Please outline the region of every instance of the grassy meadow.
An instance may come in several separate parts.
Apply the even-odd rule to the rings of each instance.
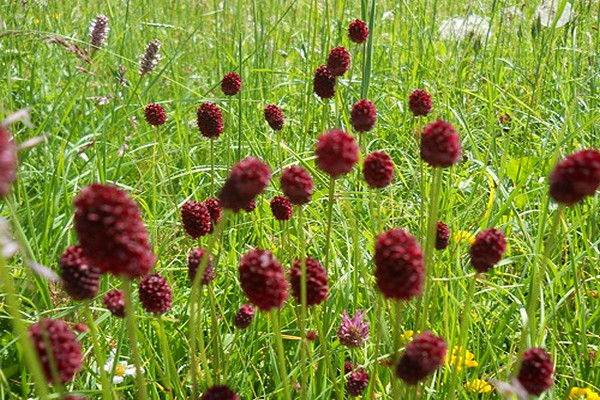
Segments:
[[[73,327],[80,322],[95,328],[76,333],[84,352],[83,367],[65,387],[48,386],[48,399],[72,393],[92,399],[139,397],[138,379],[130,375],[102,390],[100,372],[113,350],[118,360],[134,364],[124,320],[113,316],[102,304],[103,294],[122,285],[119,278],[105,273],[97,298],[85,305],[70,299],[60,285],[34,272],[31,261],[59,273],[58,259],[66,248],[78,242],[73,226],[73,200],[84,187],[95,182],[112,183],[128,192],[139,206],[157,261],[153,271],[165,276],[173,292],[172,309],[159,316],[145,312],[133,291],[140,352],[148,399],[194,398],[213,384],[227,384],[244,399],[345,399],[344,362],[350,360],[370,373],[370,383],[360,399],[502,399],[492,381],[508,382],[516,373],[522,335],[528,347],[545,347],[555,364],[554,386],[541,397],[567,400],[574,387],[600,393],[600,202],[598,193],[571,207],[560,207],[548,197],[548,176],[558,161],[577,150],[600,147],[600,3],[596,0],[572,1],[572,16],[566,26],[546,26],[536,16],[537,1],[373,0],[200,0],[2,1],[0,7],[0,120],[27,107],[31,124],[16,122],[8,127],[18,145],[38,137],[38,143],[19,150],[18,176],[10,195],[0,201],[0,212],[21,249],[6,261],[18,296],[20,317],[27,326],[44,318],[61,318]],[[292,295],[279,312],[258,312],[247,330],[236,329],[232,323],[236,311],[248,302],[240,286],[237,266],[241,256],[254,247],[271,251],[287,271],[302,252],[327,266],[330,293],[326,302],[308,309],[305,329],[318,337],[309,342],[301,336],[298,322],[301,311]],[[425,244],[432,200],[451,233],[450,246],[434,253],[429,270],[427,321],[419,321],[419,297],[401,305],[383,298],[375,284],[373,254],[377,234],[401,226]],[[246,156],[255,156],[268,163],[274,176],[252,212],[229,213],[220,234],[191,239],[183,229],[180,212],[183,202],[216,197],[232,166]],[[422,327],[444,338],[450,351],[460,343],[474,356],[470,363],[445,364],[416,387],[403,385],[393,374],[393,362]],[[0,293],[0,399],[28,399],[39,395],[14,334],[4,287]],[[463,157],[457,165],[442,169],[440,195],[432,199],[432,168],[420,160],[419,135],[425,125],[439,119],[449,121],[460,133]],[[349,131],[360,145],[361,161],[351,172],[337,180],[330,196],[330,177],[315,166],[316,137],[336,126]],[[195,248],[213,246],[216,280],[201,289],[198,338],[206,359],[191,367],[189,330],[191,291],[186,256]],[[313,176],[315,187],[311,202],[285,223],[274,219],[268,202],[281,192],[281,169],[299,164]],[[492,227],[504,232],[509,246],[501,261],[489,272],[477,276],[469,261],[469,243],[477,233]],[[337,80],[335,97],[324,101],[313,93],[313,74],[335,46],[344,46],[352,56],[351,70]],[[395,178],[388,188],[371,190],[362,179],[362,159],[378,149],[387,152],[395,163]],[[336,335],[343,311],[365,310],[371,336],[361,348],[343,347]],[[223,110],[224,134],[212,142],[199,134],[195,110],[204,101],[214,102]],[[353,132],[349,109],[364,97],[376,104],[378,121],[371,132]],[[439,29],[445,19],[473,14],[486,18],[490,25],[459,38]],[[109,18],[107,43],[92,54],[88,51],[90,23],[101,13]],[[409,93],[423,88],[433,96],[433,112],[415,118],[407,106]],[[160,59],[153,72],[139,76],[139,60],[152,39],[160,40]],[[368,22],[370,39],[362,45],[348,40],[348,24],[358,18]],[[243,79],[241,94],[229,98],[221,92],[220,79],[233,70]],[[282,131],[270,130],[262,111],[269,104],[279,105],[286,117]],[[541,283],[534,330],[523,336],[530,292]],[[155,128],[144,120],[144,108],[153,102],[164,106],[167,123]],[[280,322],[288,385],[273,341],[273,318]],[[104,354],[100,363],[93,350],[93,341]],[[490,387],[470,384],[476,379],[487,381]],[[197,371],[198,388],[193,388],[192,370]],[[466,308],[469,322],[460,335]]]

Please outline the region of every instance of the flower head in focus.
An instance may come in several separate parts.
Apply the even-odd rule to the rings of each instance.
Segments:
[[[112,373],[114,368],[114,374],[112,378],[112,383],[117,384],[122,383],[126,377],[130,376],[135,377],[136,375],[136,370],[134,365],[130,364],[126,361],[118,361],[116,362],[115,358],[116,354],[114,349],[112,349],[106,362],[103,368],[108,374]],[[143,367],[140,372],[144,372]]]

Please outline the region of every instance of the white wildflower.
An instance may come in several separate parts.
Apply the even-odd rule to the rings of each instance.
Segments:
[[[562,1],[560,0],[544,0],[536,10],[536,18],[539,18],[541,26],[548,27],[552,26],[554,21],[557,17]],[[573,9],[570,2],[566,2],[562,11],[562,12],[556,21],[555,27],[562,27],[572,20],[573,16]]]
[[[114,349],[110,351],[109,357],[104,366],[104,370],[109,374],[111,374],[114,368],[114,375],[112,379],[113,384],[118,384],[124,381],[125,377],[130,376],[135,377],[136,373],[136,369],[134,365],[130,364],[125,361],[119,361],[115,363],[115,351]],[[141,370],[142,374],[144,372],[143,367]]]
[[[447,19],[440,25],[439,32],[442,40],[462,40],[470,38],[476,39],[480,39],[484,37],[488,34],[490,27],[488,19],[472,14],[466,18],[458,17],[454,17]]]

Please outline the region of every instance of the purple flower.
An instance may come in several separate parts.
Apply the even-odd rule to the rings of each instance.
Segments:
[[[352,318],[350,319],[345,309],[342,314],[342,320],[340,326],[337,331],[337,335],[340,343],[346,346],[354,348],[362,346],[369,337],[369,323],[364,321],[366,313],[360,310],[356,312]]]

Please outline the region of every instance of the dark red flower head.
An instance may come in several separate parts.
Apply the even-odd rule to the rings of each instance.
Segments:
[[[143,223],[137,206],[125,191],[119,189],[112,185],[92,184],[81,191],[74,201],[76,210],[74,219],[75,227],[83,253],[92,263],[102,271],[133,278],[146,275],[153,267],[155,258],[148,241],[148,233]]]
[[[368,26],[363,20],[357,19],[349,24],[348,29],[348,34],[351,41],[357,43],[364,43],[368,39],[369,33]]]
[[[340,46],[341,47],[336,47],[331,50],[328,56],[328,60],[327,67],[330,73],[334,76],[341,76],[345,74],[349,68],[351,63],[351,58],[349,52],[345,48]]]
[[[389,155],[382,151],[378,151],[370,154],[365,159],[363,166],[363,175],[370,188],[383,188],[388,186],[394,178],[394,164]]]
[[[233,96],[240,92],[242,84],[241,78],[236,72],[231,72],[224,75],[221,81],[221,88],[224,94],[228,96]]]
[[[265,107],[264,111],[264,115],[265,119],[269,125],[273,130],[277,131],[282,129],[284,125],[285,119],[284,115],[282,111],[278,106],[272,104]]]
[[[285,195],[290,201],[292,204],[299,205],[305,204],[309,202],[313,192],[314,183],[312,178],[308,172],[303,168],[299,166],[292,166],[283,170],[280,180],[281,187]]]
[[[359,148],[354,138],[343,129],[335,128],[322,135],[318,138],[315,151],[317,158],[317,166],[332,177],[336,178],[349,172],[357,162],[359,157]]]
[[[82,367],[83,356],[81,350],[81,346],[74,334],[63,320],[42,319],[40,322],[32,325],[28,328],[28,332],[38,356],[45,376],[48,382],[64,384],[72,380],[73,377]],[[57,373],[56,380],[52,373],[52,362],[49,356],[50,352]]]
[[[471,246],[470,251],[471,263],[477,271],[481,273],[486,272],[499,262],[506,249],[506,240],[502,232],[493,228],[479,233],[476,237],[474,242]]]
[[[439,120],[429,124],[425,127],[421,136],[421,158],[433,167],[449,167],[458,162],[461,157],[461,151],[460,138],[454,127],[447,122]]]
[[[240,307],[234,318],[234,326],[240,329],[244,329],[248,327],[251,323],[255,315],[255,311],[253,307],[249,304],[245,304]]]
[[[436,239],[435,248],[438,250],[442,250],[446,248],[449,244],[450,231],[447,225],[441,221],[437,221],[436,232]]]
[[[255,197],[263,191],[268,184],[271,177],[271,172],[267,164],[254,157],[247,157],[233,166],[228,178],[220,192],[219,197],[223,208],[230,209],[236,212],[247,207]]]
[[[273,215],[276,219],[281,221],[288,220],[292,217],[293,211],[292,206],[289,200],[282,196],[274,196],[270,203],[270,207]]]
[[[150,125],[154,126],[158,126],[162,125],[166,122],[167,118],[166,112],[163,107],[159,104],[154,103],[145,107],[144,111],[146,120]]]
[[[223,117],[220,108],[216,104],[209,102],[205,102],[200,105],[197,111],[197,125],[202,135],[208,138],[218,138],[223,132]]]
[[[122,290],[115,289],[106,293],[103,298],[103,302],[107,309],[115,316],[120,318],[124,318],[125,314],[125,309],[124,296]]]
[[[181,216],[184,228],[188,235],[195,239],[205,235],[212,231],[211,215],[208,209],[204,203],[200,203],[196,201],[186,201],[183,205],[181,211]]]
[[[369,382],[369,374],[362,368],[358,368],[350,373],[347,379],[346,386],[346,390],[349,395],[353,397],[360,396],[368,386]]]
[[[593,149],[578,151],[568,156],[555,167],[550,177],[550,195],[555,201],[568,205],[572,205],[580,201],[586,196],[592,196],[600,186],[600,152]]]
[[[320,65],[315,72],[313,83],[313,87],[314,93],[318,96],[323,99],[328,99],[334,96],[335,92],[335,88],[336,78],[328,69],[326,65]]]
[[[244,207],[244,211],[245,211],[248,213],[253,212],[256,208],[257,204],[255,200],[253,199]]]
[[[203,258],[206,254],[206,251],[202,248],[197,248],[188,254],[188,276],[191,283],[194,281],[196,273],[198,269],[201,264]],[[214,267],[212,262],[213,258],[211,254],[206,262],[206,266],[202,277],[200,282],[202,285],[206,285],[213,281],[215,277]]]
[[[210,218],[213,225],[217,224],[221,219],[222,213],[222,209],[221,204],[218,198],[210,198],[206,200],[205,199],[204,204],[210,214]]]
[[[371,130],[375,126],[377,119],[377,112],[374,103],[366,99],[362,99],[355,103],[352,108],[351,113],[351,123],[354,129],[358,132],[366,132]]]
[[[413,91],[410,95],[408,104],[410,109],[415,116],[425,116],[431,112],[433,106],[430,94],[424,90],[418,89]]]
[[[524,351],[522,363],[518,375],[518,380],[528,393],[532,395],[539,396],[553,385],[553,364],[549,354],[543,348],[532,348]]]
[[[60,258],[59,263],[61,270],[61,278],[63,289],[75,300],[87,300],[92,299],[98,294],[101,273],[97,268],[93,267],[88,259],[84,255],[80,246],[72,246],[67,248]]]
[[[229,386],[222,385],[216,385],[206,390],[202,396],[200,400],[240,400],[240,396],[228,387]]]
[[[241,287],[252,304],[264,311],[268,311],[274,308],[282,308],[288,296],[287,291],[287,284],[284,272],[281,265],[271,252],[256,249],[258,250],[251,250],[241,257],[239,264],[239,271]]]
[[[430,332],[426,331],[412,340],[406,347],[405,353],[402,356],[396,366],[396,375],[406,383],[410,385],[415,385],[437,369],[443,364],[446,354],[447,346],[443,338],[435,336]]]
[[[15,181],[16,177],[17,161],[16,147],[11,139],[11,135],[6,127],[0,123],[0,198],[7,196],[9,193],[11,184]]]
[[[163,276],[157,273],[146,276],[146,277],[141,280],[139,287],[139,293],[140,301],[145,310],[151,313],[163,313],[169,311],[172,305],[172,293],[169,284]]]
[[[306,305],[309,306],[319,304],[326,300],[328,296],[328,280],[326,271],[323,267],[317,260],[310,257],[306,257]],[[298,303],[301,303],[301,260],[297,259],[294,263],[290,271],[290,281],[292,289],[292,293]]]
[[[412,236],[402,229],[397,228],[379,235],[377,238],[374,257],[376,266],[375,276],[377,285],[382,293],[386,298],[409,300],[413,297],[421,294],[425,271],[423,256],[420,244]]]

